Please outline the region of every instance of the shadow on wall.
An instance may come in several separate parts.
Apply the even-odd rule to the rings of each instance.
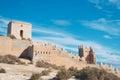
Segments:
[[[30,46],[23,51],[19,57],[20,58],[28,59],[28,60],[32,61],[33,57],[33,46],[34,45]]]

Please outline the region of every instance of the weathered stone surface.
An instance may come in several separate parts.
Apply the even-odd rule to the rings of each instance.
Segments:
[[[11,35],[15,36],[17,39],[31,39],[32,27],[30,23],[22,22],[15,21],[11,21],[10,23],[9,21],[8,28],[8,33],[7,34],[8,36]]]
[[[89,64],[96,64],[96,57],[94,52],[92,48],[91,47],[89,48],[81,46],[79,48],[79,55],[81,59],[79,60],[85,61]]]

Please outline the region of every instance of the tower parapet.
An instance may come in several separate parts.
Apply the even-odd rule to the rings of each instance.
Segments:
[[[82,45],[78,47],[79,53],[80,58],[85,60],[88,64],[96,64],[96,57],[94,51],[92,47],[88,48],[89,47],[83,47]]]
[[[31,39],[32,29],[32,25],[30,23],[22,22],[15,21],[11,21],[10,23],[9,21],[7,34],[8,36],[12,35],[17,39]]]

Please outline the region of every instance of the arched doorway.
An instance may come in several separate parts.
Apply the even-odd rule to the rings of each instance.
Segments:
[[[23,30],[20,30],[20,37],[23,38]]]

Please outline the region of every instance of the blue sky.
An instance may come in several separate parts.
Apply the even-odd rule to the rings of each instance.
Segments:
[[[54,44],[60,45],[61,47],[65,48],[69,51],[67,52],[73,51],[76,55],[78,52],[78,45],[91,46],[93,47],[97,56],[97,62],[103,62],[109,64],[111,64],[116,67],[120,68],[120,0],[11,0],[0,0],[0,34],[6,35],[7,29],[7,25],[9,21],[14,20],[23,21],[31,23],[33,25],[32,36],[34,41],[51,42]]]

